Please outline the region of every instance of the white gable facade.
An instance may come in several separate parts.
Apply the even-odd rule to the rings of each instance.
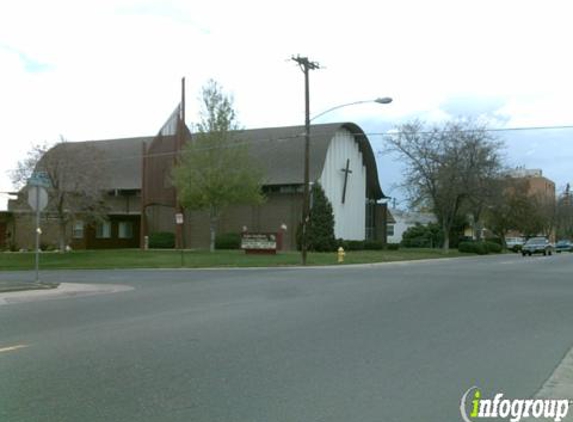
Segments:
[[[367,174],[362,153],[352,133],[345,129],[340,129],[335,134],[328,147],[324,166],[319,181],[324,190],[327,197],[332,204],[335,222],[335,237],[350,240],[364,240],[366,236],[366,192]],[[349,170],[347,175],[346,171],[347,161]],[[342,197],[345,189],[344,201]],[[346,189],[344,188],[346,179]]]
[[[395,223],[388,224],[389,233],[388,231],[387,241],[390,243],[400,243],[402,240],[404,232],[418,224],[426,226],[431,223],[436,223],[438,219],[433,215],[428,213],[410,212],[400,210],[392,208],[390,212],[394,219]]]

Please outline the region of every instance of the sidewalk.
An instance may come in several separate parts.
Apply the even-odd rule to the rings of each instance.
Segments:
[[[133,287],[125,285],[97,284],[61,283],[58,284],[54,283],[49,285],[49,287],[43,286],[33,283],[17,282],[11,283],[0,280],[0,306],[13,303],[18,303],[72,297],[114,293],[127,291],[135,289]]]
[[[8,281],[0,280],[0,293],[16,292],[21,291],[40,290],[44,290],[53,289],[58,287],[59,283],[40,283],[21,281]]]

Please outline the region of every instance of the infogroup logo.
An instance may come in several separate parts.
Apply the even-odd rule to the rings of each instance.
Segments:
[[[486,399],[482,397],[482,392],[478,387],[474,386],[467,390],[463,395],[460,404],[460,410],[462,418],[465,422],[474,422],[480,419],[494,418],[509,419],[510,422],[518,422],[523,418],[530,418],[547,420],[551,418],[556,422],[560,422],[568,413],[569,409],[569,399],[504,399],[504,393],[497,393],[493,395],[493,399]]]

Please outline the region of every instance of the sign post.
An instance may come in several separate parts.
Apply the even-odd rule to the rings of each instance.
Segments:
[[[175,214],[176,223],[178,230],[181,230],[184,223],[184,214],[179,212]],[[180,266],[183,267],[184,265],[184,258],[183,243],[180,238],[178,245],[179,243],[180,255],[180,262],[181,260]]]
[[[35,172],[28,181],[28,203],[32,209],[36,212],[35,227],[35,282],[39,284],[39,260],[40,238],[42,233],[40,225],[40,219],[41,211],[48,205],[48,194],[46,189],[50,186],[48,175],[44,172]]]

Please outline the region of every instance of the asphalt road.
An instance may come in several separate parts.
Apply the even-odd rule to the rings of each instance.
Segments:
[[[300,269],[45,272],[43,281],[122,284],[136,288],[122,293],[0,305],[0,422],[245,421],[408,421],[439,422],[460,421],[459,400],[467,389],[477,384],[487,396],[497,391],[519,399],[534,395],[573,345],[573,253],[550,257],[524,258],[514,255],[374,266]],[[29,273],[0,273],[0,278],[27,278]]]

